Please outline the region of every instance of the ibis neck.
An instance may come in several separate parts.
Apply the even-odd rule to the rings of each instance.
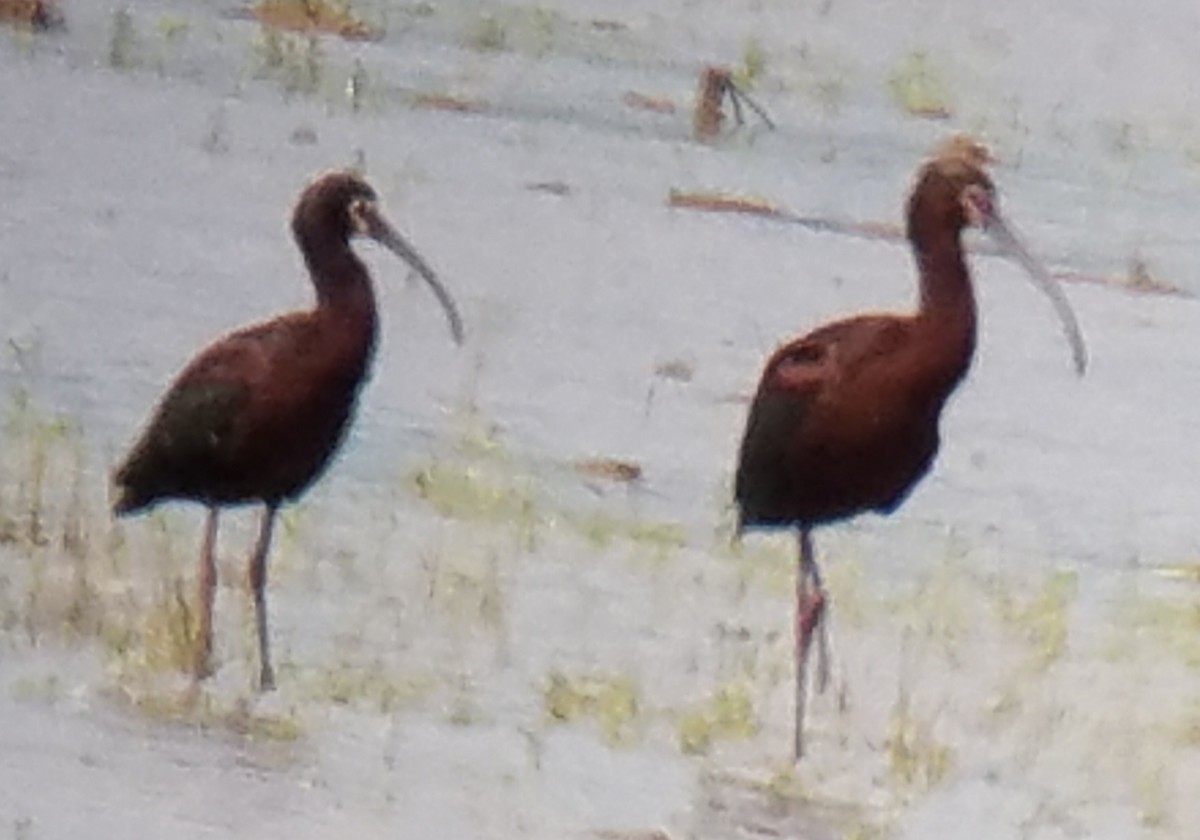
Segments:
[[[920,296],[919,307],[922,314],[956,314],[960,316],[969,315],[974,320],[975,304],[972,286],[959,231],[940,229],[933,232],[917,234],[912,238],[920,280]]]
[[[317,312],[338,318],[347,330],[361,335],[369,346],[373,346],[377,330],[376,304],[371,279],[365,266],[345,241],[305,241],[301,246],[317,297]]]
[[[928,326],[929,339],[937,345],[938,352],[931,356],[938,360],[946,378],[955,383],[966,372],[974,352],[976,339],[976,303],[962,245],[960,230],[943,226],[928,231],[916,231],[912,237],[920,279],[920,294],[918,320]]]

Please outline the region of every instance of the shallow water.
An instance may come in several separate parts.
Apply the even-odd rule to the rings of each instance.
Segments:
[[[378,44],[321,43],[321,80],[313,95],[291,95],[263,69],[257,28],[221,14],[224,4],[142,3],[132,9],[135,36],[119,73],[109,60],[113,19],[108,9],[71,7],[68,33],[38,38],[0,32],[0,385],[66,414],[84,430],[89,506],[103,507],[104,475],[166,382],[196,349],[220,331],[309,300],[285,213],[297,190],[315,171],[363,159],[390,215],[438,270],[465,309],[468,346],[456,353],[433,301],[379,250],[363,249],[376,275],[385,330],[359,419],[342,459],[305,501],[270,592],[280,656],[295,669],[267,710],[302,720],[301,745],[264,758],[242,740],[144,720],[112,704],[113,677],[88,657],[12,640],[10,686],[54,680],[53,692],[13,690],[1,700],[0,816],[31,837],[133,833],[144,824],[184,836],[562,836],[611,829],[705,836],[745,786],[724,781],[772,774],[787,754],[787,589],[742,580],[721,531],[744,403],[765,353],[780,339],[840,313],[907,306],[913,293],[910,259],[901,244],[832,234],[750,217],[689,213],[664,206],[670,188],[757,193],[805,216],[893,222],[915,164],[948,129],[981,130],[995,144],[1006,211],[1034,250],[1060,272],[1121,275],[1136,255],[1156,277],[1196,291],[1198,205],[1193,200],[1200,126],[1193,117],[1197,13],[1187,3],[1149,11],[1129,1],[1051,11],[1031,3],[907,4],[905,13],[847,0],[795,9],[791,3],[602,4],[580,0],[539,17],[530,6],[440,3],[432,16],[399,4],[362,4],[390,34]],[[865,618],[847,621],[840,654],[858,711],[840,717],[818,704],[818,756],[802,778],[813,799],[806,808],[770,809],[754,795],[736,813],[738,831],[792,830],[836,835],[844,821],[862,819],[895,836],[938,836],[940,821],[970,812],[1004,836],[1186,836],[1187,797],[1167,798],[1161,823],[1148,820],[1144,775],[1184,790],[1195,777],[1195,747],[1158,745],[1132,780],[1090,769],[1113,720],[1145,721],[1132,680],[1186,722],[1196,675],[1166,654],[1149,662],[1113,654],[1123,593],[1178,596],[1144,570],[1194,556],[1197,474],[1191,418],[1200,404],[1200,310],[1191,298],[1072,283],[1067,290],[1089,340],[1093,366],[1084,380],[1075,377],[1049,306],[1010,263],[988,257],[974,261],[983,320],[972,376],[950,404],[935,470],[897,515],[868,517],[819,535],[830,564],[867,576]],[[956,658],[981,663],[972,676],[918,645],[901,649],[893,601],[951,564],[971,609],[992,615],[992,576],[1035,589],[1049,571],[1078,574],[1063,662],[1032,687],[1015,725],[994,743],[965,710],[987,706],[1019,641],[970,631]],[[757,125],[711,148],[688,141],[686,111],[699,65],[738,61],[753,38],[768,58],[757,94],[781,127]],[[556,668],[633,674],[649,720],[614,748],[588,726],[550,727],[539,704],[543,679]],[[938,785],[918,792],[888,781],[880,756],[898,686],[914,666],[932,687],[921,697],[953,737],[955,768]],[[440,516],[412,490],[412,470],[434,463],[533,488],[532,545],[519,524]],[[746,656],[772,662],[753,672],[760,732],[700,760],[682,755],[671,737],[679,710],[740,674]],[[322,671],[350,664],[436,686],[400,713],[345,709],[316,687]],[[956,116],[934,124],[905,115],[888,97],[888,80],[915,49],[928,53]],[[214,697],[246,703],[241,590],[222,590],[224,667]],[[632,489],[582,481],[570,464],[588,456],[637,462],[646,480]],[[409,107],[414,90],[488,100],[493,114],[463,115]],[[198,519],[194,511],[171,512],[172,574],[188,574]],[[607,532],[627,523],[672,523],[684,536],[667,548]],[[627,90],[669,97],[681,105],[675,116],[632,111],[620,103]],[[503,22],[506,49],[470,47],[482,14]],[[1062,724],[1060,737],[1038,735],[1042,720],[1096,702],[1095,717]],[[371,81],[361,112],[343,95],[357,58]],[[691,381],[655,381],[656,367],[681,361]],[[504,597],[499,619],[472,592],[494,586]],[[131,523],[122,532],[145,552],[151,525]],[[227,542],[236,557],[248,533],[239,515]],[[142,586],[163,572],[156,558],[140,565]],[[605,35],[590,19],[620,20],[629,28]],[[527,186],[562,181],[565,196]],[[69,797],[41,799],[61,779]]]

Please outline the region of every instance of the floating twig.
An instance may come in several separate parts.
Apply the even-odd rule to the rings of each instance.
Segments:
[[[764,198],[723,192],[688,191],[671,188],[666,203],[672,207],[707,212],[730,213],[755,216],[802,227],[815,232],[835,234],[888,242],[903,242],[906,236],[903,226],[895,223],[875,221],[859,221],[822,217],[798,215]],[[1117,274],[1086,273],[1063,268],[1050,275],[1060,282],[1088,283],[1123,289],[1134,293],[1194,297],[1194,292],[1152,275],[1141,258],[1135,258],[1126,272]],[[966,247],[969,252],[986,256],[1005,257],[1004,250],[986,241],[969,240]]]
[[[610,458],[593,458],[576,461],[573,465],[576,472],[587,477],[606,480],[619,483],[631,483],[639,481],[642,477],[643,473],[642,467],[638,463]]]
[[[716,212],[730,212],[784,218],[789,218],[790,214],[763,198],[748,196],[742,196],[721,192],[696,192],[671,189],[668,195],[668,206]]]
[[[627,91],[622,98],[622,102],[629,107],[661,114],[675,114],[677,109],[675,103],[664,97],[657,97],[645,95],[634,91]]]
[[[486,101],[441,94],[431,94],[423,93],[417,95],[415,99],[415,105],[422,108],[467,113],[479,113],[487,110],[491,106]]]

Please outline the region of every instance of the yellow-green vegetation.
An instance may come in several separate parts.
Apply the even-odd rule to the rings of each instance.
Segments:
[[[1045,577],[1039,590],[1024,600],[1018,595],[1000,587],[996,594],[996,610],[1001,621],[1029,645],[1030,654],[1027,666],[1039,671],[1045,670],[1063,657],[1068,648],[1070,609],[1077,591],[1078,577],[1076,572],[1066,570],[1052,572]]]
[[[621,675],[569,675],[559,671],[551,671],[542,687],[543,707],[548,718],[557,723],[568,723],[584,719],[595,721],[607,743],[613,746],[632,742],[639,730],[641,702],[637,685],[631,678]]]
[[[866,586],[866,574],[863,564],[856,557],[839,557],[822,567],[825,585],[835,609],[837,625],[847,627],[864,627],[869,617],[871,599]]]
[[[565,16],[551,4],[527,6],[509,6],[489,3],[487,12],[465,23],[460,37],[463,47],[481,52],[515,51],[535,56],[547,55],[565,36],[572,34],[578,37],[589,31]]]
[[[22,622],[22,613],[17,600],[14,596],[14,585],[9,573],[5,571],[0,571],[0,633],[7,634],[12,633]]]
[[[1191,668],[1200,668],[1200,602],[1174,595],[1149,596],[1142,595],[1122,600],[1116,622],[1122,629],[1122,641],[1127,648],[1137,643],[1143,645],[1149,644],[1156,649],[1170,652]]]
[[[1139,811],[1139,819],[1143,827],[1150,829],[1161,829],[1169,827],[1174,809],[1171,799],[1169,773],[1161,758],[1151,758],[1143,750],[1135,759],[1136,774],[1134,781],[1134,792]]]
[[[427,574],[428,599],[437,608],[451,617],[469,623],[477,622],[489,630],[502,630],[505,625],[505,602],[499,571],[499,558],[490,550],[483,553],[473,552],[428,558],[423,561]]]
[[[133,609],[113,614],[102,629],[102,638],[122,677],[143,676],[170,671],[187,672],[195,661],[199,639],[197,622],[181,578],[175,578],[160,585],[157,600],[149,605],[139,605]]]
[[[886,835],[886,831],[883,827],[861,821],[859,821],[847,826],[842,836],[842,840],[878,840]]]
[[[768,592],[778,595],[786,595],[794,591],[797,565],[795,537],[776,536],[768,538],[755,537],[750,540],[740,540],[735,543],[718,542],[718,548],[728,546],[727,550],[736,564],[740,579],[744,585],[755,583],[764,587]]]
[[[40,411],[23,388],[11,391],[0,430],[0,544],[9,545],[27,561],[8,568],[0,578],[0,626],[8,630],[22,628],[29,644],[37,644],[46,636],[69,640],[98,634],[105,615],[94,576],[106,570],[95,554],[109,551],[110,545],[93,545],[82,489],[84,466],[82,438],[76,425],[60,415]]]
[[[684,527],[681,523],[672,521],[656,521],[641,519],[630,522],[627,526],[626,535],[631,541],[665,550],[683,547],[686,543],[686,535]]]
[[[889,88],[895,105],[909,115],[942,119],[951,115],[951,110],[946,83],[925,52],[917,50],[909,53],[889,78]]]
[[[619,615],[633,635],[674,623],[697,605],[706,613],[678,634],[647,636],[649,662],[669,652],[677,669],[716,674],[708,695],[660,698],[679,674],[644,690],[619,659],[608,673],[582,670],[578,664],[550,672],[540,684],[521,657],[486,659],[493,636],[506,640],[514,600],[536,612],[542,593],[515,588],[561,583],[563,557],[578,554],[598,563],[626,554],[634,561],[689,548],[682,524],[642,519],[634,485],[600,485],[608,503],[594,503],[568,461],[544,467],[505,450],[493,427],[473,414],[448,452],[395,482],[397,493],[411,490],[445,518],[498,530],[425,522],[419,544],[399,539],[362,546],[389,526],[342,548],[319,519],[322,507],[292,509],[281,518],[272,582],[338,585],[337,601],[361,612],[333,629],[333,655],[302,668],[284,663],[283,698],[295,697],[295,709],[230,696],[223,678],[197,687],[188,683],[196,632],[194,569],[198,520],[178,511],[146,515],[133,527],[110,523],[95,476],[88,477],[85,439],[75,423],[40,408],[18,389],[0,412],[0,538],[7,562],[0,568],[0,649],[64,643],[99,653],[111,697],[150,719],[284,744],[305,736],[305,711],[324,705],[384,716],[410,711],[467,727],[494,714],[485,684],[494,676],[519,678],[543,709],[529,739],[533,761],[550,726],[571,723],[612,745],[632,745],[648,733],[673,739],[685,754],[780,755],[779,743],[761,732],[758,702],[791,695],[780,684],[792,676],[789,615],[796,571],[796,540],[791,534],[693,546],[683,563],[640,577],[628,568],[618,584],[644,588]],[[1200,751],[1200,708],[1186,696],[1169,703],[1173,681],[1200,665],[1200,610],[1187,581],[1150,581],[1157,596],[1133,593],[1120,599],[1112,636],[1126,648],[1127,659],[1105,661],[1069,632],[1080,582],[1074,571],[1054,571],[1025,579],[983,575],[969,545],[955,546],[914,584],[872,576],[878,558],[851,557],[860,535],[822,537],[823,566],[840,643],[834,662],[861,693],[829,732],[831,751],[796,775],[784,770],[760,785],[758,797],[784,812],[808,806],[849,775],[865,776],[866,795],[902,808],[944,782],[958,763],[976,768],[983,738],[995,738],[998,752],[1036,756],[1038,773],[1059,762],[1070,771],[1089,760],[1067,750],[1094,750],[1104,782],[1114,782],[1150,829],[1168,833],[1181,823],[1188,802],[1179,792],[1185,765]],[[6,686],[17,697],[50,704],[67,696],[68,674],[36,673]],[[891,709],[874,698],[895,660],[898,636],[902,687]],[[254,664],[254,644],[230,652],[229,625],[217,636],[227,660]],[[1092,661],[1105,702],[1071,708],[1090,683]],[[224,584],[244,579],[242,551],[222,559]],[[240,633],[252,640],[250,599],[221,591],[241,609]],[[875,836],[874,826],[845,822],[836,830],[858,840]],[[1112,733],[1125,733],[1138,750],[1112,750]],[[568,483],[585,501],[575,505],[554,495]],[[535,534],[548,537],[544,551],[525,557]],[[312,657],[312,648],[288,632],[283,638]],[[403,647],[394,657],[377,647],[390,639]],[[854,774],[864,760],[877,763],[878,773]],[[503,538],[516,529],[523,550]],[[453,685],[451,670],[470,675]],[[815,714],[833,716],[826,700]],[[392,529],[406,520],[393,510]],[[235,621],[237,608],[217,611]],[[552,644],[579,649],[566,638]],[[691,644],[677,640],[696,629]]]
[[[545,54],[553,45],[559,29],[562,18],[559,12],[546,6],[536,6],[531,11],[530,30],[533,41],[533,48],[536,54]]]
[[[177,42],[183,40],[191,29],[190,23],[184,18],[173,15],[164,15],[158,19],[157,28],[163,39],[170,43]]]
[[[902,687],[893,708],[884,747],[890,776],[901,788],[922,791],[930,790],[940,782],[953,767],[954,754],[950,746],[938,740],[934,734],[934,722],[917,717],[909,692]]]
[[[742,680],[721,687],[711,695],[703,705],[685,712],[680,716],[677,727],[677,737],[681,751],[690,754],[706,754],[716,742],[722,740],[749,739],[759,732],[759,722],[753,703],[751,686]]]
[[[1178,740],[1184,745],[1191,748],[1200,748],[1200,700],[1194,700],[1189,709],[1183,716],[1178,727],[1177,734]]]
[[[12,391],[0,430],[0,533],[22,562],[13,564],[0,579],[0,626],[7,630],[22,630],[25,642],[98,643],[117,679],[140,679],[188,668],[194,657],[196,626],[184,580],[169,574],[177,540],[160,515],[150,515],[145,532],[164,571],[137,593],[129,574],[128,551],[122,529],[94,512],[95,501],[84,493],[85,460],[83,438],[76,425],[64,417],[42,411],[23,389]]]
[[[733,81],[740,87],[747,90],[752,89],[765,73],[767,65],[767,54],[760,41],[754,37],[750,37],[744,43],[740,62],[732,71]]]
[[[606,513],[599,513],[592,516],[572,516],[569,520],[580,535],[594,548],[603,549],[610,547],[616,540],[620,534],[623,524],[618,517]]]
[[[411,476],[411,484],[417,495],[428,503],[444,518],[493,524],[531,522],[536,520],[533,480],[529,478],[504,478],[480,466],[455,464],[442,461],[436,461],[414,471]]]
[[[295,34],[270,27],[264,27],[253,46],[256,66],[255,73],[259,78],[273,79],[287,95],[315,96],[322,91],[325,75],[325,62],[319,39],[315,35]]]
[[[310,510],[303,500],[297,504],[282,508],[279,512],[276,524],[270,568],[271,581],[277,581],[297,571],[300,566],[312,572],[313,567],[312,558],[305,554],[304,547],[313,536],[314,526],[310,520]]]
[[[96,635],[105,623],[103,608],[94,582],[90,576],[85,559],[57,553],[42,547],[30,547],[26,573],[25,590],[16,616],[11,615],[3,622],[9,626],[22,626],[30,644],[38,644],[45,636],[69,640]]]
[[[472,699],[466,696],[460,695],[451,700],[446,707],[446,721],[454,726],[465,727],[477,724],[483,716],[480,708]]]
[[[463,41],[464,46],[483,52],[497,52],[506,49],[508,42],[508,35],[507,28],[503,22],[493,15],[487,14],[481,16],[472,22],[464,36]]]
[[[499,436],[496,426],[492,423],[473,406],[474,397],[466,397],[464,406],[453,415],[455,452],[465,459],[503,464],[511,464],[512,457]],[[474,365],[473,380],[478,377],[482,361],[478,359]]]
[[[299,740],[304,735],[304,727],[297,710],[292,709],[285,713],[269,713],[254,709],[251,702],[244,699],[224,701],[192,685],[179,689],[164,689],[160,686],[125,682],[109,692],[111,699],[153,720],[203,729],[221,730],[249,740],[275,742],[291,742]]]
[[[619,516],[603,509],[587,510],[570,509],[553,504],[546,495],[544,481],[522,470],[492,433],[476,421],[467,426],[456,442],[457,457],[435,459],[411,472],[407,481],[417,496],[428,503],[444,518],[490,525],[507,525],[515,528],[519,545],[525,550],[534,550],[542,528],[566,527],[597,548],[608,548],[619,540],[649,548],[655,561],[662,561],[687,542],[685,529],[680,522]]]
[[[809,799],[809,792],[803,783],[796,774],[794,766],[790,765],[776,770],[760,787],[774,800],[779,802],[802,801]]]
[[[138,48],[138,39],[132,14],[126,6],[119,6],[114,9],[111,22],[107,60],[110,67],[117,70],[127,70],[135,68],[139,63],[137,54]]]
[[[390,673],[383,663],[378,662],[368,665],[337,664],[327,668],[299,672],[295,675],[303,693],[311,699],[329,702],[340,705],[372,708],[382,714],[389,714],[418,705],[430,695],[436,686],[434,677],[424,674],[402,676]]]
[[[67,478],[72,488],[71,502],[76,501],[82,453],[80,435],[75,424],[62,415],[45,413],[36,407],[27,391],[18,388],[11,393],[2,426],[3,443],[0,465],[8,476],[16,478],[12,487],[0,492],[0,541],[33,547],[44,547],[50,543],[46,520],[53,512],[49,509],[45,491],[49,481]],[[77,534],[78,523],[68,523],[71,535]]]
[[[604,511],[597,510],[588,513],[564,512],[557,519],[570,527],[597,549],[609,548],[620,539],[649,548],[652,553],[651,559],[657,562],[665,561],[673,550],[683,547],[686,543],[686,533],[681,523],[675,522],[623,518]]]
[[[255,740],[292,741],[303,733],[297,713],[263,713],[242,700],[210,695],[185,676],[194,661],[198,632],[193,581],[176,570],[192,568],[195,533],[176,517],[156,511],[140,519],[131,545],[123,527],[96,510],[97,502],[86,490],[83,439],[74,423],[40,409],[25,391],[12,391],[0,425],[0,519],[4,541],[14,561],[0,570],[0,623],[8,643],[93,645],[106,665],[107,692],[122,705],[154,719],[225,731]],[[340,665],[322,675],[296,681],[314,697],[338,704],[362,704],[386,713],[418,701],[430,687],[423,678],[396,677],[380,667]],[[55,699],[60,678],[52,674],[43,679],[16,683],[11,690],[21,696]],[[282,547],[303,537],[303,523],[291,514],[281,529]]]
[[[970,604],[978,595],[957,554],[942,560],[920,580],[912,594],[885,600],[896,612],[903,623],[903,628],[912,633],[918,638],[937,644],[947,657],[955,657],[975,626],[977,617]]]
[[[160,17],[155,28],[158,38],[154,62],[160,74],[164,72],[167,64],[173,53],[180,48],[191,30],[191,25],[186,19],[172,15],[165,15]]]

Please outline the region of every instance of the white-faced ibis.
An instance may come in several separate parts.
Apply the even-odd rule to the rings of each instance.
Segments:
[[[812,546],[811,529],[868,511],[891,514],[929,470],[939,447],[939,419],[943,406],[969,368],[976,344],[976,304],[962,244],[962,231],[973,224],[988,232],[1020,261],[1052,299],[1072,344],[1077,372],[1085,370],[1085,350],[1075,319],[1056,285],[1019,244],[997,212],[995,189],[984,168],[991,160],[985,148],[966,137],[957,136],[944,143],[919,171],[907,206],[907,234],[913,248],[920,277],[919,304],[915,315],[865,314],[827,324],[781,346],[767,361],[748,416],[734,483],[740,531],[751,528],[796,528],[799,533],[799,561],[796,590],[796,684],[795,757],[802,756],[807,659],[814,631],[820,626],[818,685],[828,678],[828,642],[823,619],[826,601]]]
[[[259,688],[267,691],[275,685],[269,650],[265,597],[266,563],[276,513],[283,503],[297,499],[324,471],[345,436],[378,339],[376,303],[368,270],[349,246],[353,236],[369,236],[399,256],[427,281],[445,310],[455,342],[462,344],[462,323],[453,300],[427,264],[379,212],[375,191],[354,172],[332,172],[318,177],[303,191],[292,215],[292,229],[316,291],[316,307],[240,329],[211,344],[187,365],[169,388],[130,454],[114,473],[116,515],[136,513],[166,500],[192,500],[209,508],[199,568],[199,637],[193,669],[197,680],[211,673],[213,599],[216,585],[215,548],[220,507],[260,502],[265,506],[260,532],[249,561],[249,581],[254,597],[260,658]]]

